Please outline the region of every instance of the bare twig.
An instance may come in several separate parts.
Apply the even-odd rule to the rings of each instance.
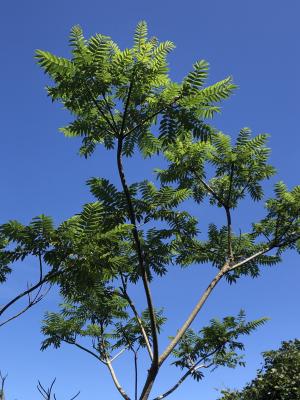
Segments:
[[[46,389],[41,383],[39,380],[38,383],[37,388],[39,392],[45,400],[51,400],[52,396],[52,390],[56,380],[56,378],[54,378],[49,388]],[[70,398],[70,400],[74,400],[75,398],[79,396],[80,392],[79,390],[74,396]],[[53,400],[57,400],[56,394],[54,392],[53,395]]]
[[[0,372],[1,387],[0,392],[0,400],[4,400],[4,390],[5,382],[7,378],[8,375],[3,375],[1,371]]]
[[[0,316],[9,308],[19,300],[25,296],[29,295],[31,293],[42,286],[45,283],[58,276],[63,273],[61,272],[63,271],[58,271],[51,273],[51,272],[46,275],[40,280],[35,284],[26,290],[22,292],[15,297],[11,300],[5,305],[0,308]]]
[[[27,285],[27,292],[26,294],[28,298],[28,303],[25,307],[15,314],[4,321],[0,323],[0,327],[1,327],[6,324],[15,319],[24,313],[29,309],[41,301],[48,293],[51,287],[48,288],[45,292],[41,294],[42,289],[45,282],[44,282],[36,289],[38,289],[33,298],[31,296],[30,288],[28,284]],[[41,254],[39,253],[38,257],[39,261],[39,282],[43,282],[43,267]],[[2,308],[0,311],[0,316],[2,313]]]
[[[4,326],[6,324],[15,319],[24,313],[29,309],[41,301],[48,293],[51,288],[50,286],[45,292],[37,297],[36,295],[33,301],[30,297],[28,303],[23,309],[12,316],[10,317],[6,320],[0,323],[0,327]],[[30,295],[29,293],[28,296]]]

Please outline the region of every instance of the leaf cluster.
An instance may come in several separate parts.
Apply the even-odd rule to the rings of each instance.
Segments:
[[[207,137],[211,130],[208,126],[204,124],[203,119],[210,117],[219,109],[218,103],[229,96],[234,88],[231,77],[203,89],[208,74],[208,64],[202,60],[195,63],[193,71],[186,76],[182,83],[175,83],[169,78],[167,57],[174,47],[171,41],[160,42],[155,38],[148,38],[147,24],[143,21],[137,25],[132,48],[121,50],[108,36],[96,34],[89,39],[85,39],[81,28],[77,25],[71,30],[70,41],[72,55],[70,59],[56,56],[46,51],[38,50],[36,56],[40,65],[55,84],[47,89],[52,100],[61,102],[75,117],[74,121],[60,130],[67,136],[79,136],[83,138],[80,153],[86,157],[92,154],[98,144],[102,144],[109,149],[113,148],[117,137],[124,136],[123,155],[132,156],[136,145],[145,157],[161,150],[161,146],[175,140],[176,136],[192,132],[197,137]],[[159,124],[160,136],[156,136],[151,127]]]
[[[210,325],[203,327],[198,333],[191,329],[187,330],[177,347],[173,352],[175,358],[174,365],[184,369],[192,369],[192,377],[198,381],[203,378],[204,374],[200,369],[194,367],[201,366],[204,368],[210,367],[214,369],[220,366],[225,366],[233,368],[239,365],[244,366],[243,355],[239,353],[244,350],[244,346],[242,342],[238,341],[239,337],[244,335],[248,335],[266,322],[267,318],[262,318],[254,321],[246,322],[245,318],[245,314],[242,309],[236,318],[232,316],[223,318],[223,320],[213,319],[210,321]]]

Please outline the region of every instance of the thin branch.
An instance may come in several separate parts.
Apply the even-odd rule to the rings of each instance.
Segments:
[[[138,352],[136,351],[134,351],[134,363],[135,379],[135,394],[134,399],[137,400],[138,396]]]
[[[153,399],[154,400],[160,400],[166,397],[170,394],[174,392],[183,382],[186,378],[194,372],[201,368],[210,368],[214,363],[212,362],[207,365],[204,362],[210,357],[216,353],[225,345],[226,345],[227,341],[224,341],[223,343],[218,346],[212,351],[199,359],[198,361],[193,363],[191,361],[191,364],[187,372],[180,378],[178,382],[163,394]],[[199,364],[202,363],[204,364]]]
[[[138,124],[136,125],[128,131],[126,132],[124,132],[124,138],[131,134],[132,132],[141,127],[147,122],[150,121],[158,115],[164,111],[168,108],[171,107],[179,100],[184,96],[182,95],[181,95],[174,98],[173,101],[166,105],[160,108],[160,109],[153,113]]]
[[[56,380],[56,378],[55,377],[48,389],[46,389],[44,388],[40,381],[38,381],[38,383],[37,388],[39,392],[45,400],[51,400],[51,398],[52,390]],[[70,400],[74,400],[80,393],[80,391],[78,391],[78,393],[73,396]],[[55,392],[53,395],[53,399],[56,400],[57,400]]]
[[[205,366],[207,365],[203,364],[197,366],[197,364],[194,364],[194,365],[190,367],[188,371],[179,379],[177,383],[164,393],[154,398],[153,400],[160,400],[166,397],[175,391],[186,379],[188,377],[193,373],[199,369],[202,368],[210,368],[208,367],[212,365]]]
[[[230,208],[229,204],[231,195],[232,187],[233,173],[234,169],[232,164],[230,176],[230,183],[228,195],[227,200],[226,202],[221,199],[218,195],[210,186],[207,182],[199,176],[196,170],[192,169],[192,170],[196,177],[202,184],[206,189],[222,206],[225,209],[227,224],[228,237],[227,242],[228,252],[228,256],[230,263],[234,258],[232,246],[232,224],[231,217]]]
[[[122,293],[125,298],[128,302],[128,303],[134,314],[139,326],[147,348],[151,360],[153,360],[153,354],[149,340],[149,339],[145,330],[141,319],[133,302],[128,293],[126,289],[126,285],[123,277],[121,273],[121,276],[122,284],[123,288]]]
[[[125,137],[124,134],[124,130],[126,122],[128,110],[130,102],[131,95],[133,87],[133,84],[134,74],[132,74],[132,78],[131,78],[128,90],[128,92],[125,105],[124,110],[121,127],[120,134],[120,135]]]
[[[271,249],[277,247],[273,245],[269,245],[269,246],[264,249],[263,249],[239,262],[233,265],[231,265],[227,268],[226,273],[233,270],[238,268],[246,264],[247,263],[271,250]]]
[[[0,309],[0,316],[10,307],[23,297],[26,296],[31,293],[35,290],[37,289],[45,283],[56,277],[60,275],[64,271],[57,271],[53,273],[48,273],[43,279],[38,281],[37,283],[26,290],[22,292],[11,300],[4,306]]]
[[[192,172],[194,173],[196,178],[200,181],[210,194],[224,207],[227,205],[224,202],[210,186],[209,184],[205,182],[203,178],[199,176],[196,170],[192,168]]]
[[[29,309],[38,303],[47,295],[51,288],[50,286],[43,294],[40,294],[43,286],[43,284],[41,284],[38,289],[38,290],[33,299],[31,299],[31,293],[27,293],[28,299],[28,305],[14,315],[10,317],[6,320],[5,321],[0,323],[0,327],[1,327],[15,319],[24,313]],[[43,270],[41,256],[39,253],[39,257],[40,277],[40,282],[43,278]]]
[[[83,82],[86,88],[93,103],[97,109],[99,113],[103,118],[108,125],[111,130],[116,134],[118,134],[118,131],[116,131],[114,126],[112,124],[107,116],[100,106],[96,99],[95,99],[93,94],[90,88],[86,82]]]
[[[228,208],[230,208],[230,204],[232,188],[233,182],[234,168],[234,164],[235,163],[231,162],[230,170],[229,183],[229,187],[227,199],[226,203]]]
[[[111,363],[121,355],[127,350],[127,347],[124,348],[120,351],[112,358],[110,360]]]
[[[114,116],[112,112],[111,108],[108,102],[104,92],[101,89],[100,92],[102,96],[105,103],[107,109],[110,115],[112,122],[112,123],[114,127],[114,132],[116,133],[118,132],[118,128],[114,118]],[[90,78],[95,85],[97,85],[97,83],[94,79],[94,77],[90,77]],[[102,113],[104,111],[102,110],[100,111],[99,107],[98,109],[99,104],[97,107],[99,112],[100,112],[103,117],[104,117]],[[91,92],[90,91],[90,96],[91,94],[93,98],[93,96]],[[93,100],[96,101],[96,99]],[[99,85],[98,86],[99,88]]]
[[[227,199],[225,209],[227,221],[228,240],[228,257],[231,263],[234,259],[234,258],[232,246],[232,225],[230,207],[232,189],[233,183],[234,168],[234,164],[232,161],[230,169],[229,183],[229,187]]]
[[[102,360],[101,357],[89,349],[81,345],[74,340],[75,341],[69,340],[64,338],[59,336],[60,335],[55,335],[57,338],[64,342],[75,346],[80,349],[89,354],[104,364],[106,364],[106,361]]]
[[[112,122],[114,126],[116,132],[118,132],[118,128],[116,123],[115,120],[115,119],[110,106],[105,95],[105,93],[101,92],[102,96],[108,110],[111,117]]]
[[[26,307],[25,307],[20,311],[3,322],[0,323],[0,327],[1,327],[6,324],[15,319],[24,313],[29,309],[38,303],[46,296],[50,289],[50,286],[47,291],[43,294],[37,297],[36,295],[34,299],[35,300],[30,300],[30,301]]]
[[[228,258],[230,262],[233,262],[234,258],[234,256],[232,246],[232,225],[230,208],[227,205],[225,208],[227,223],[227,244]]]
[[[0,400],[4,400],[4,390],[5,382],[7,378],[8,375],[6,374],[7,375],[2,375],[2,373],[0,370],[1,389],[0,392]]]

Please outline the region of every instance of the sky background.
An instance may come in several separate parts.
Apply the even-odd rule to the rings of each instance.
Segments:
[[[3,0],[0,9],[1,55],[1,131],[0,142],[1,199],[0,222],[15,218],[27,224],[33,216],[43,213],[52,216],[57,223],[80,211],[82,204],[92,200],[84,181],[93,176],[103,176],[116,180],[113,153],[98,150],[93,158],[86,160],[77,156],[78,141],[64,138],[57,130],[71,119],[60,105],[51,103],[44,90],[47,80],[33,58],[35,49],[47,50],[61,56],[68,56],[68,35],[72,25],[81,24],[87,37],[97,32],[109,35],[122,47],[131,47],[133,31],[138,21],[144,19],[148,22],[150,33],[162,40],[172,40],[177,46],[170,57],[171,77],[179,81],[191,69],[191,65],[198,59],[206,59],[211,64],[210,83],[215,82],[231,74],[239,88],[231,98],[223,104],[223,112],[212,124],[235,137],[240,127],[249,126],[256,133],[267,132],[271,134],[270,144],[272,151],[271,161],[279,171],[276,179],[266,185],[268,193],[274,181],[283,179],[290,187],[299,183],[299,157],[300,141],[299,128],[300,56],[299,47],[300,27],[299,23],[300,5],[299,0],[254,0],[250,1],[228,0],[192,1],[176,2],[167,0],[146,2],[117,0],[108,2],[91,0],[9,1]],[[192,399],[215,400],[218,396],[216,389],[240,387],[253,377],[261,361],[260,351],[278,347],[281,341],[299,337],[299,259],[295,253],[287,253],[281,266],[266,269],[258,280],[242,279],[236,285],[220,284],[207,303],[195,326],[199,328],[211,318],[235,314],[243,307],[249,319],[267,316],[271,318],[267,325],[245,340],[247,367],[234,370],[221,369],[209,374],[200,384],[188,380],[170,399]],[[40,326],[44,311],[56,309],[57,297],[54,289],[44,301],[19,319],[0,329],[0,369],[8,374],[6,396],[7,400],[33,400],[41,398],[35,388],[38,378],[47,386],[57,376],[56,392],[59,400],[69,399],[77,390],[81,390],[80,400],[115,399],[119,396],[101,365],[76,349],[65,346],[60,350],[39,351],[41,339]],[[172,270],[160,285],[153,284],[153,294],[158,303],[166,308],[170,317],[166,333],[171,335],[186,316],[214,272],[207,266],[194,266],[184,271]],[[0,304],[10,298],[18,287],[33,279],[36,266],[30,260],[19,266],[15,280],[0,288]],[[151,171],[161,160],[142,163],[140,159],[134,159],[125,166],[131,182],[153,176]],[[262,215],[262,205],[251,207],[244,201],[240,213],[234,215],[235,228],[247,227],[249,223]],[[178,372],[171,367],[163,370],[154,394],[159,393],[175,383]],[[131,378],[129,363],[116,362],[121,381],[127,389]],[[202,212],[200,208],[194,211],[204,225],[222,217],[211,210]]]

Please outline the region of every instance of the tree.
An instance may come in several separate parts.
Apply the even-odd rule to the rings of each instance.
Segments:
[[[7,375],[2,375],[1,370],[0,373],[0,379],[1,383],[0,394],[0,400],[5,400],[5,395],[4,390],[5,382],[7,378]]]
[[[49,388],[46,389],[41,383],[39,380],[38,383],[37,388],[43,399],[48,400],[57,400],[56,394],[54,392],[53,394],[53,389],[56,379],[54,379],[51,384]],[[4,388],[6,379],[7,379],[7,375],[3,376],[0,370],[0,396],[0,400],[5,400]],[[79,396],[80,392],[79,392],[74,396],[69,400],[73,400]]]
[[[245,386],[245,388],[240,391],[222,391],[223,397],[219,400],[261,400],[270,399],[283,400],[300,400],[300,389],[299,385],[300,379],[300,341],[296,339],[293,341],[282,342],[281,347],[277,350],[268,351],[263,353],[264,361],[264,365],[257,373],[257,377]]]
[[[233,285],[242,276],[258,277],[261,267],[279,263],[283,252],[288,249],[299,249],[300,186],[290,190],[281,182],[275,185],[275,197],[265,201],[266,217],[254,223],[249,232],[237,232],[232,221],[232,212],[246,196],[249,201],[258,201],[264,198],[262,181],[273,176],[276,170],[268,164],[267,134],[252,136],[248,127],[241,130],[234,145],[228,137],[205,122],[220,110],[220,102],[228,98],[235,87],[230,77],[209,86],[205,86],[209,65],[203,60],[197,62],[181,83],[172,82],[168,73],[167,56],[174,46],[169,40],[160,44],[156,38],[148,38],[146,22],[140,22],[136,28],[133,48],[122,50],[109,37],[98,34],[86,40],[79,26],[72,28],[70,39],[71,59],[56,56],[46,51],[37,50],[37,61],[54,82],[47,92],[52,100],[61,102],[74,116],[74,121],[60,130],[67,136],[82,138],[80,154],[88,159],[100,144],[114,154],[119,185],[115,185],[106,178],[93,177],[86,182],[97,201],[86,204],[81,212],[55,227],[50,218],[43,215],[35,218],[27,227],[13,220],[1,226],[4,241],[1,270],[4,278],[11,262],[32,255],[38,256],[42,264],[46,264],[51,272],[47,277],[48,282],[59,285],[63,301],[60,313],[47,313],[42,330],[46,336],[41,349],[68,343],[86,352],[108,368],[115,386],[124,399],[148,400],[160,369],[167,359],[183,371],[182,377],[154,399],[163,399],[172,393],[189,377],[201,381],[207,368],[243,365],[241,336],[249,334],[267,320],[263,318],[248,322],[242,310],[238,315],[212,319],[209,325],[196,330],[191,325],[220,280],[225,279]],[[184,267],[197,263],[210,263],[217,273],[200,296],[195,306],[164,349],[160,348],[163,326],[166,320],[163,309],[155,303],[151,291],[151,282],[167,274],[170,264]],[[166,159],[166,169],[156,170],[157,184],[145,180],[129,184],[123,161],[138,152],[146,159],[157,153]],[[185,209],[185,200],[194,201],[194,207],[205,206],[206,197],[211,206],[224,209],[224,222],[219,227],[215,221],[209,225],[207,237],[200,236],[198,220]],[[129,395],[119,382],[113,363],[126,352],[132,353],[133,363],[133,396]],[[145,350],[149,357],[149,371],[139,370],[138,354]],[[143,289],[145,304],[136,305],[133,299],[135,285]],[[140,387],[137,379],[144,380]]]

